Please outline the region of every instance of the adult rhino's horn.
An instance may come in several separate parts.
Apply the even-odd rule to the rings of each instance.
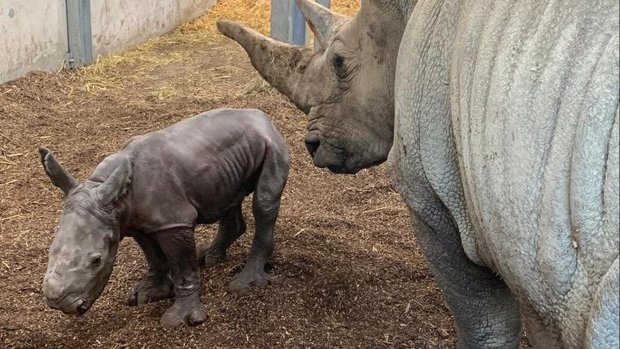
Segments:
[[[303,111],[308,111],[307,99],[298,88],[305,70],[314,52],[309,48],[282,43],[263,35],[256,31],[231,21],[221,20],[217,22],[218,30],[226,36],[238,42],[247,52],[252,64],[265,80],[279,91],[284,94]]]
[[[326,48],[329,40],[337,33],[343,23],[349,19],[347,17],[334,13],[327,8],[311,0],[296,0],[297,4],[320,44],[322,48]]]

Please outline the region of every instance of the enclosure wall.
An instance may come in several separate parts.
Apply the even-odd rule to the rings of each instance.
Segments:
[[[19,77],[30,71],[38,70],[49,71],[61,69],[69,46],[67,39],[66,0],[0,0],[0,84]],[[103,54],[120,52],[144,41],[153,36],[165,33],[182,23],[194,19],[215,4],[216,0],[99,0],[90,1],[93,52],[95,57]]]
[[[17,78],[32,70],[43,70],[48,71],[62,68],[64,57],[67,50],[67,36],[65,0],[1,0],[0,5],[0,83]]]
[[[180,24],[193,19],[215,4],[216,0],[142,0],[138,1],[118,0],[107,0],[105,1],[91,1],[93,47],[95,56],[110,53],[120,52],[128,48],[144,41],[153,36],[168,32]]]

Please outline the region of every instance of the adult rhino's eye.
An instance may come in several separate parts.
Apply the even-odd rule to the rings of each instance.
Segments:
[[[341,78],[347,77],[346,76],[346,72],[347,74],[345,63],[345,59],[344,57],[337,54],[334,54],[333,58],[332,59],[332,65],[337,76]]]
[[[91,257],[90,263],[91,267],[97,267],[101,264],[102,260],[102,259],[101,255],[95,255]]]

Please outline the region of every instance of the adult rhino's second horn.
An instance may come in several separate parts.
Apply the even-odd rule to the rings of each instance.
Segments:
[[[327,8],[314,1],[306,0],[296,0],[297,4],[311,29],[322,47],[326,48],[329,40],[335,35],[343,23],[350,19],[349,18],[338,14],[331,11]]]
[[[306,97],[298,87],[306,67],[313,55],[313,50],[305,47],[292,45],[276,41],[252,29],[246,27],[238,23],[226,20],[221,20],[217,22],[217,29],[226,36],[238,42],[247,52],[253,66],[267,82],[289,98],[300,110],[307,112],[309,108]]]

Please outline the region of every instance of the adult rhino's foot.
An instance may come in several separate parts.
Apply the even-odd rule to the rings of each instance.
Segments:
[[[132,288],[126,303],[132,306],[137,306],[157,301],[174,297],[174,290],[173,285],[167,276],[162,276],[148,275],[141,281]]]
[[[191,301],[185,300],[178,300],[170,307],[165,311],[160,320],[160,325],[165,328],[174,328],[185,325],[196,326],[207,320],[207,314],[203,305],[197,297]]]
[[[222,252],[220,249],[215,246],[204,245],[199,248],[197,252],[198,259],[201,267],[209,268],[221,263],[225,261],[226,257],[226,251]]]
[[[254,271],[244,269],[234,277],[227,289],[232,292],[238,292],[246,290],[251,287],[262,287],[267,285],[271,282],[271,278],[264,270]]]

